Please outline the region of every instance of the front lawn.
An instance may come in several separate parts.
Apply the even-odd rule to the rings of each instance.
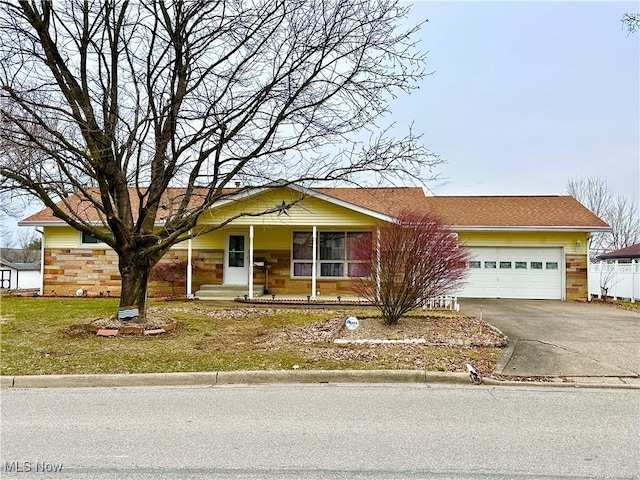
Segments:
[[[459,313],[434,314],[432,319],[422,319],[432,339],[434,330],[447,318],[445,335],[453,339],[450,345],[436,346],[425,344],[338,344],[331,342],[347,315],[374,317],[376,310],[359,308],[297,308],[282,306],[219,306],[197,302],[151,302],[149,307],[157,313],[178,320],[178,328],[158,337],[136,336],[98,337],[87,332],[83,325],[93,319],[111,315],[117,308],[117,299],[3,297],[0,304],[1,375],[54,374],[179,372],[240,370],[309,369],[422,369],[438,371],[464,371],[466,362],[472,363],[483,375],[492,372],[500,352],[500,348],[475,346],[479,325],[477,319],[467,319]],[[402,329],[411,326],[412,336],[416,336],[416,319],[389,329],[387,338],[402,338]]]

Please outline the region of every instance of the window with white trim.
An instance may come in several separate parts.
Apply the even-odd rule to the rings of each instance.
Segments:
[[[322,231],[317,233],[317,249],[316,256],[318,278],[338,278],[361,277],[369,275],[369,266],[366,261],[359,259],[355,249],[363,235],[371,237],[371,232],[348,232]],[[292,277],[311,277],[313,264],[313,243],[312,232],[299,232],[293,232],[292,245]]]
[[[80,232],[80,245],[95,245],[97,244],[104,245],[104,242],[96,237],[88,233],[84,232]],[[107,234],[110,238],[114,238],[111,232],[107,232]]]
[[[94,236],[85,232],[81,232],[81,244],[96,244],[103,243],[103,242]]]

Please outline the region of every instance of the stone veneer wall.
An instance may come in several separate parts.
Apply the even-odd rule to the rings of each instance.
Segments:
[[[89,295],[107,295],[107,291],[112,297],[120,294],[120,278],[117,255],[112,250],[101,248],[103,249],[45,249],[44,258],[44,295],[74,295],[78,288],[82,288]]]
[[[101,295],[119,296],[121,286],[117,255],[109,249],[46,249],[44,261],[44,295],[74,295],[78,288],[85,290],[88,295],[96,296]],[[267,291],[279,295],[291,294],[304,296],[311,294],[311,279],[291,279],[291,271],[290,250],[281,251],[255,251],[253,256],[265,258],[269,266]],[[197,250],[192,251],[194,270],[192,280],[193,293],[205,284],[222,284],[223,278],[224,250]],[[566,255],[566,300],[587,299],[587,255]],[[342,279],[330,280],[320,278],[317,282],[317,290],[324,296],[348,295],[353,294],[349,280]],[[171,285],[167,282],[149,282],[149,295],[172,295]],[[187,250],[173,250],[163,258],[162,262],[187,259]],[[175,283],[176,295],[184,295],[186,288],[186,279]],[[254,276],[254,284],[264,284],[264,272],[255,269]]]
[[[566,300],[588,299],[588,287],[587,278],[588,272],[587,259],[586,255],[575,255],[566,254]]]
[[[208,284],[222,284],[223,280],[223,270],[224,254],[223,250],[210,250],[192,250],[192,292],[194,293],[201,288],[201,285]],[[173,290],[169,282],[155,281],[149,281],[149,294],[153,296],[156,295],[173,295]],[[163,257],[159,263],[168,263],[174,261],[187,261],[188,253],[186,250],[172,250]],[[178,281],[174,282],[175,293],[178,297],[186,294],[186,271],[185,277]]]
[[[193,270],[192,279],[192,290],[195,292],[200,289],[202,285],[209,284],[223,284],[224,260],[224,251],[221,249],[212,249],[210,250],[192,250],[192,257]],[[187,253],[185,250],[184,255],[186,260]]]
[[[109,249],[46,249],[44,261],[44,295],[74,295],[78,288],[82,288],[88,295],[93,296],[107,295],[116,296],[120,294],[121,284],[117,255]],[[192,252],[194,271],[192,279],[192,287],[194,292],[198,290],[202,284],[222,284],[223,272],[223,250],[199,250]],[[150,281],[149,286],[149,292],[150,296],[159,295],[172,295],[171,283],[166,282]],[[187,250],[172,250],[160,262],[168,262],[176,260],[187,260]],[[176,295],[184,295],[186,291],[186,278],[175,283]]]

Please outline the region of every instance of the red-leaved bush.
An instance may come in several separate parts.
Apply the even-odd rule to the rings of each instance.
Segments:
[[[152,268],[149,277],[150,281],[158,281],[170,283],[172,290],[172,294],[176,296],[175,287],[175,283],[186,280],[187,270],[187,260],[176,260],[178,259],[166,262],[161,261]]]
[[[386,324],[392,325],[398,322],[403,315],[420,305],[428,298],[449,294],[457,289],[466,274],[468,251],[463,245],[459,245],[457,236],[433,216],[405,211],[393,222],[381,225],[378,230],[378,234],[361,236],[352,247],[352,252],[363,264],[363,271],[371,273],[367,276],[354,278],[352,283],[355,293],[375,303],[380,310]]]

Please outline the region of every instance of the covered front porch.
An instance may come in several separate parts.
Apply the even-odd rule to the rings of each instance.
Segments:
[[[296,301],[314,301],[318,300],[339,302],[344,299],[357,300],[351,286],[354,277],[362,274],[362,262],[355,259],[350,247],[359,236],[371,234],[369,229],[348,230],[343,227],[249,225],[245,228],[235,227],[221,230],[205,238],[190,242],[187,249],[187,297],[192,298],[218,300],[241,298],[245,300],[286,298]]]
[[[283,296],[311,301],[321,298],[334,299],[353,296],[353,278],[363,276],[363,262],[356,259],[353,253],[355,241],[363,235],[372,235],[380,221],[388,221],[386,217],[322,194],[290,186],[251,194],[226,203],[202,216],[199,224],[203,229],[234,217],[232,222],[186,242],[187,270],[186,294],[192,298],[246,298],[250,300],[262,297]]]

